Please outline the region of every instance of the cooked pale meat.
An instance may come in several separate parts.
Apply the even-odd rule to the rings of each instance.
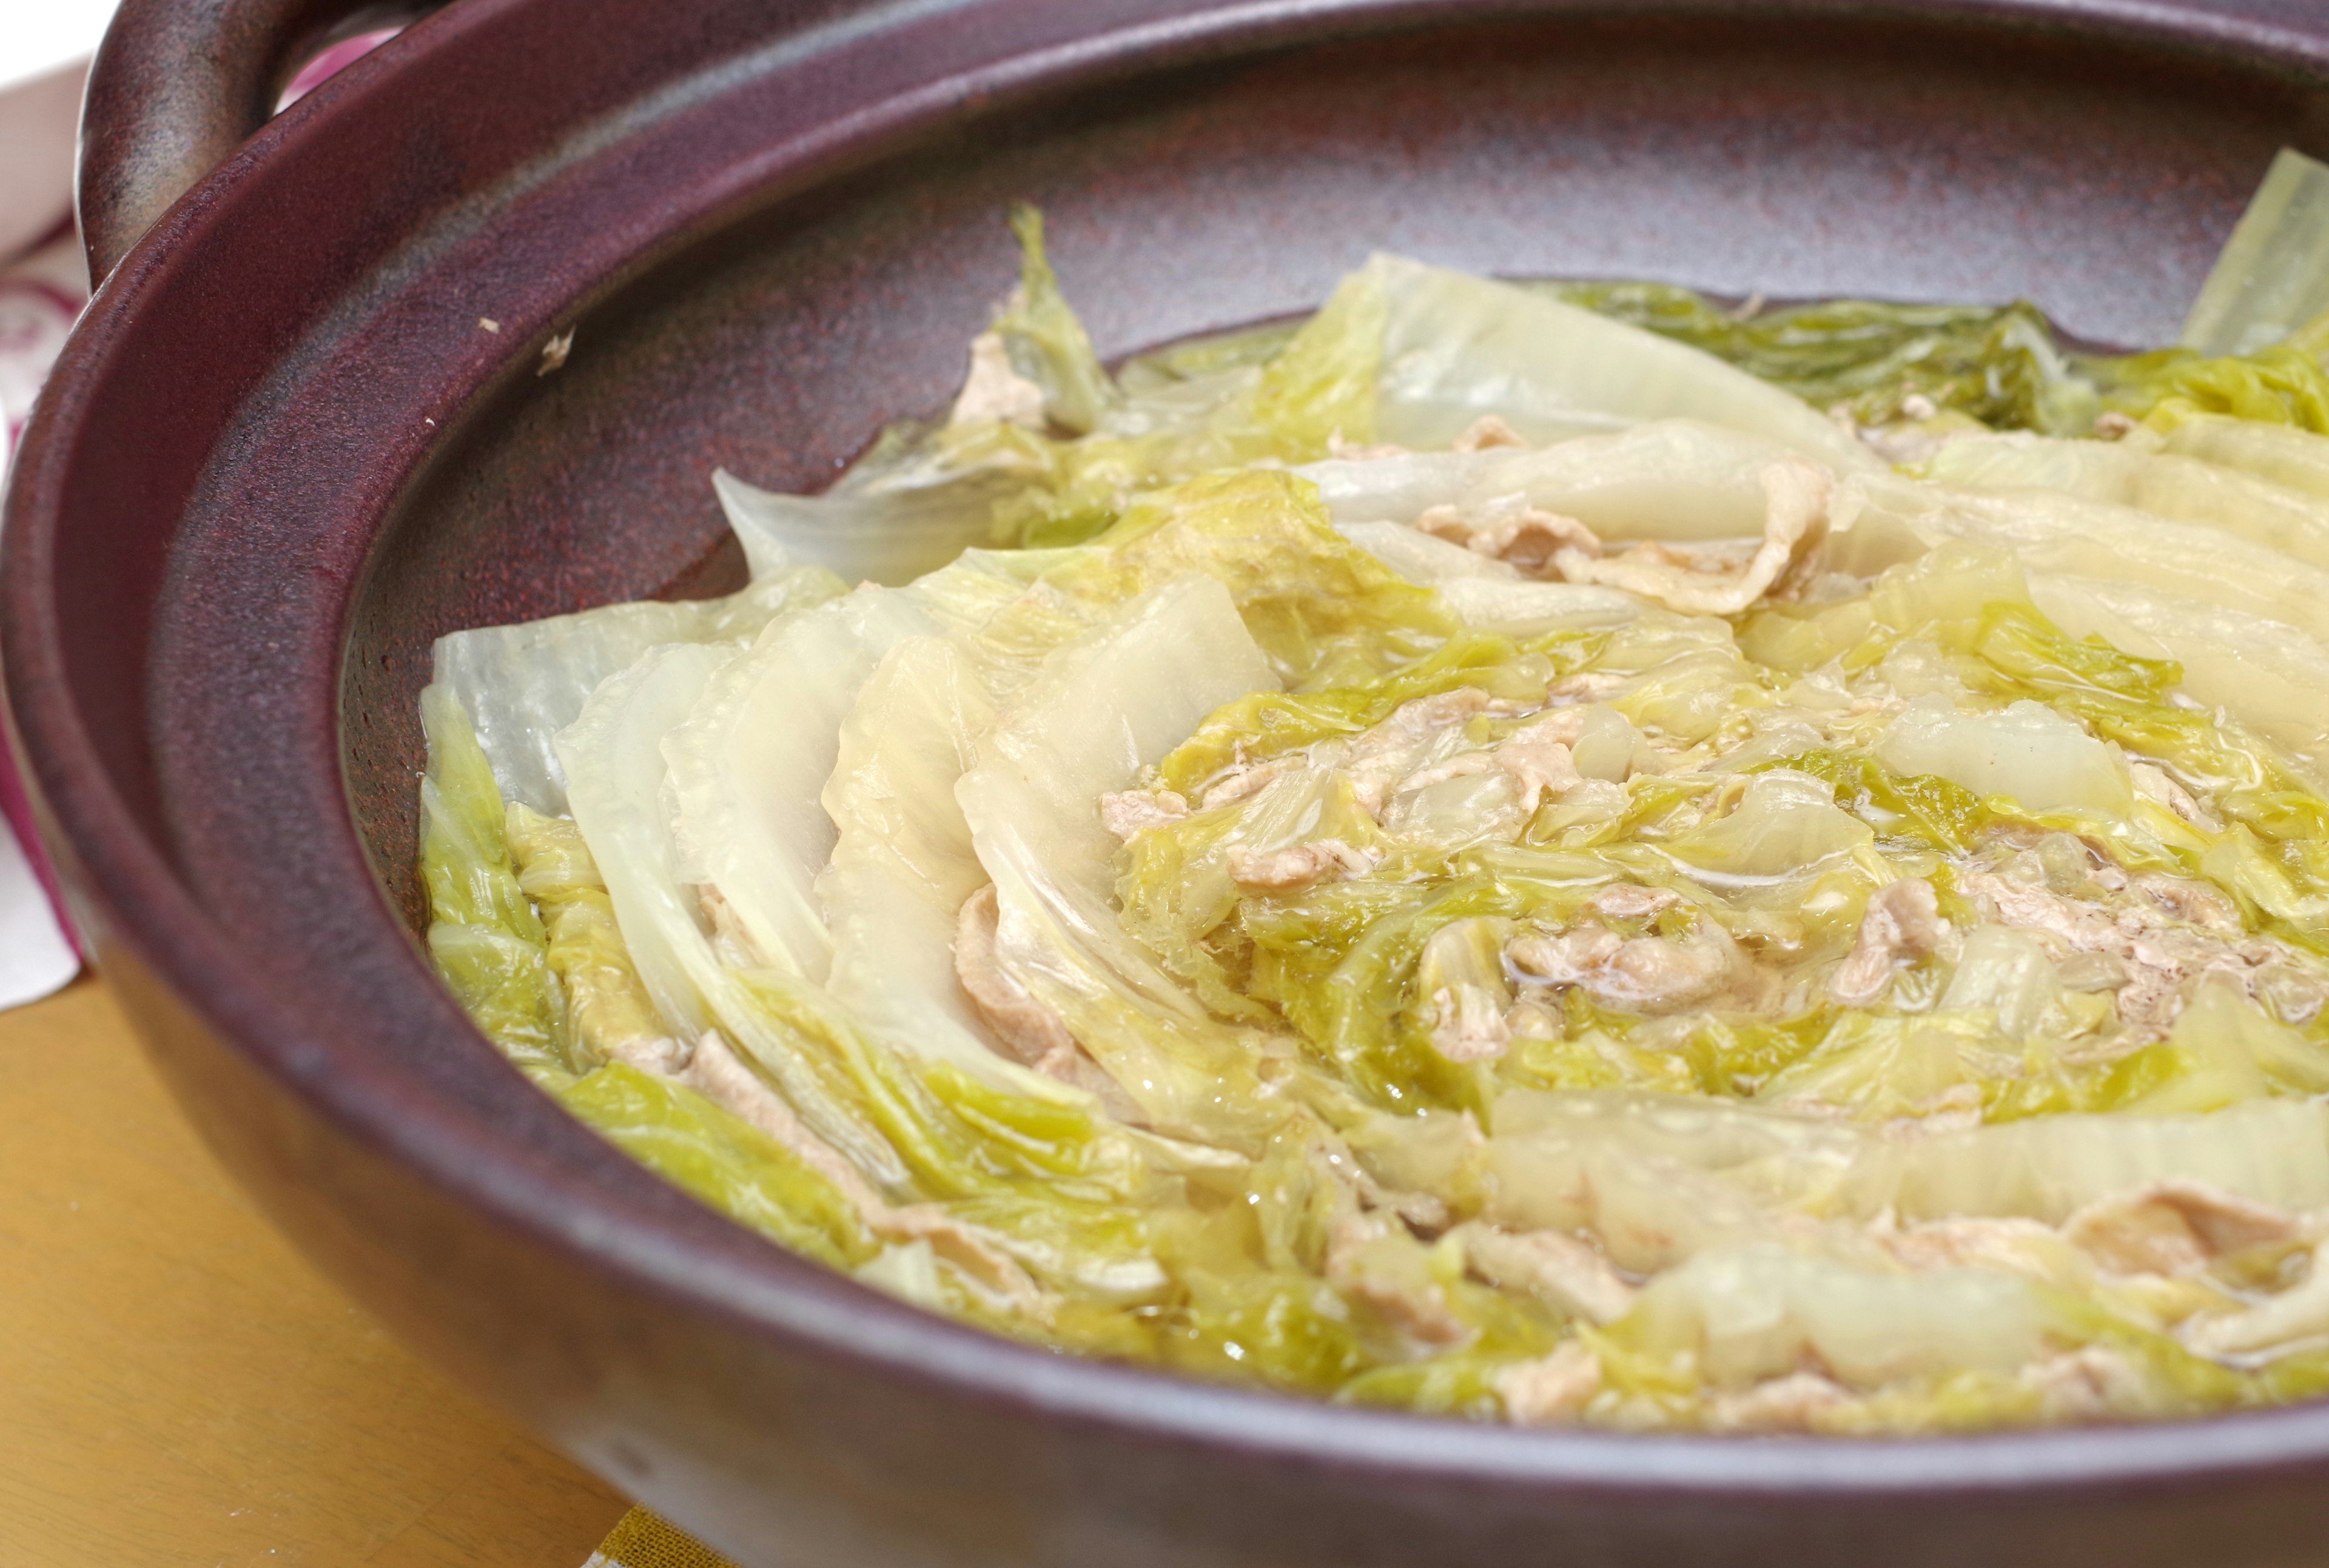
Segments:
[[[1828,991],[1836,1000],[1849,1006],[1868,1006],[1884,993],[1900,964],[1930,955],[1940,947],[1949,930],[1939,915],[1937,897],[1928,880],[1911,877],[1885,886],[1871,895],[1850,954],[1828,981]]]

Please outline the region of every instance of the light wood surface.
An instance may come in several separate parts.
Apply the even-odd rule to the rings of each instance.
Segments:
[[[34,1568],[578,1568],[625,1511],[623,1499],[421,1365],[289,1250],[207,1155],[157,1083],[102,983],[84,979],[54,999],[0,1016],[0,1565]]]

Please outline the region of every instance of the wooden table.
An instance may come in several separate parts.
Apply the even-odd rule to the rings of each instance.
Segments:
[[[0,1565],[20,1568],[578,1568],[625,1510],[625,1500],[420,1364],[288,1248],[211,1160],[160,1087],[102,983],[85,979],[49,1001],[0,1015]]]

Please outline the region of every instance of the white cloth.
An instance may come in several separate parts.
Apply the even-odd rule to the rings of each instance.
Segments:
[[[61,929],[44,890],[4,819],[0,819],[0,1009],[13,1008],[49,995],[71,981],[79,971],[80,962]]]
[[[89,292],[79,238],[69,230],[53,242],[10,265],[0,266],[0,476],[5,476],[15,443],[30,416],[34,398],[71,329]]]
[[[67,219],[71,201],[74,138],[80,92],[88,64],[116,7],[116,0],[0,0],[0,261],[42,239]]]
[[[77,240],[69,230],[29,257],[14,254],[55,231],[69,217],[75,127],[86,59],[112,9],[112,0],[46,0],[39,6],[0,1],[0,146],[8,150],[0,159],[0,476],[4,476],[30,405],[89,293]],[[4,815],[0,817],[0,1009],[18,1006],[52,993],[74,977],[80,964],[38,877]],[[0,752],[0,772],[11,765]]]

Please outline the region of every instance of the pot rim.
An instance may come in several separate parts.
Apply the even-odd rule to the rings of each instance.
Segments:
[[[276,119],[170,209],[102,285],[56,365],[10,475],[0,553],[0,666],[5,666],[8,730],[100,952],[131,954],[188,1009],[277,1083],[384,1156],[533,1239],[627,1274],[684,1308],[970,1395],[1176,1443],[1240,1451],[1259,1459],[1455,1482],[1655,1495],[1863,1498],[1909,1492],[2001,1495],[2128,1488],[2151,1480],[2193,1482],[2329,1463],[2329,1402],[2144,1425],[1907,1439],[1764,1438],[1518,1429],[1354,1409],[1046,1352],[957,1325],[816,1268],[767,1242],[712,1262],[635,1213],[600,1214],[580,1225],[534,1160],[459,1120],[408,1120],[371,1096],[408,1103],[437,1093],[335,1043],[203,909],[118,789],[73,698],[50,580],[80,422],[112,365],[137,348],[136,306],[200,234],[213,200],[329,131],[340,107],[393,90],[405,62],[458,49],[465,29],[523,0],[463,0],[383,46]],[[1736,13],[1719,0],[1517,5],[1414,0],[1253,0],[1192,12],[1143,0],[1132,23],[1098,23],[1079,49],[1023,57],[995,99],[1142,70],[1155,53],[1197,42],[1239,48],[1319,33],[1339,22],[1381,25],[1441,15]],[[2329,81],[2329,14],[2309,27],[2240,13],[2240,0],[1966,0],[1953,10],[1968,23],[2056,24],[2109,38],[2283,63]],[[1914,0],[1769,0],[1773,13],[1870,20],[1935,16]],[[893,8],[906,25],[923,5]]]

